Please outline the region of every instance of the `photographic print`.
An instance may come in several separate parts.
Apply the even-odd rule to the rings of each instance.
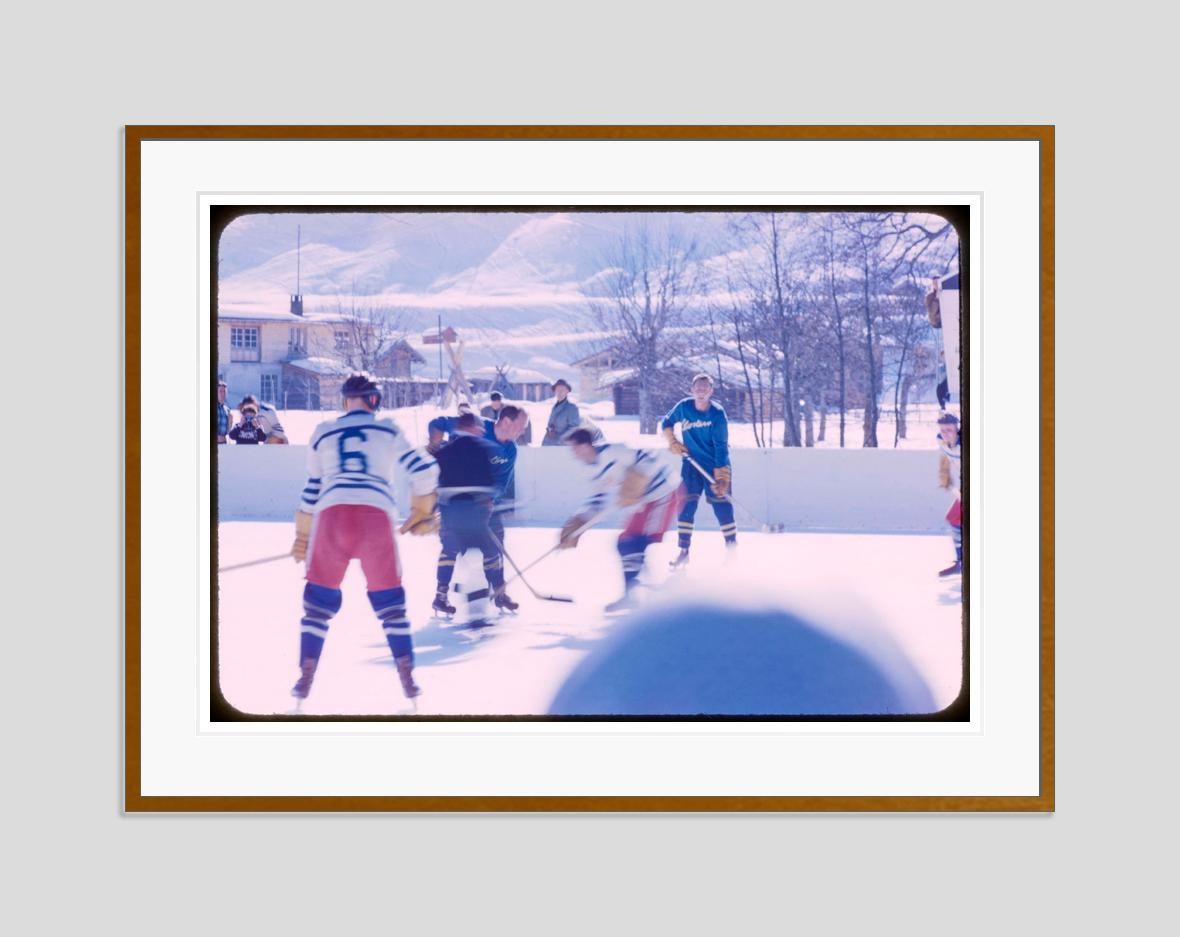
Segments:
[[[126,802],[128,811],[1051,810],[1053,802],[1053,133],[1051,127],[128,127],[126,205]],[[196,428],[155,446],[149,427],[172,426],[182,413]]]
[[[960,347],[968,206],[840,208],[424,210],[214,206],[216,335],[217,577],[214,718],[321,717],[697,719],[908,718],[967,719],[963,445],[968,420],[962,394]]]

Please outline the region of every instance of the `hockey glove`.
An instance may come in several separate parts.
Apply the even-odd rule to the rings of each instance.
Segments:
[[[437,454],[444,441],[444,435],[440,430],[429,430],[429,440],[425,448],[428,453],[433,456]]]
[[[411,508],[410,515],[398,531],[403,534],[407,533],[416,536],[424,536],[438,531],[440,527],[440,518],[437,509],[437,495],[433,492],[422,495],[412,495],[411,500]]]
[[[296,562],[303,562],[306,558],[307,551],[312,524],[313,516],[307,512],[297,511],[295,517],[296,536],[291,549],[291,554]]]
[[[663,433],[668,443],[669,448],[674,454],[682,456],[686,454],[688,450],[684,444],[675,437],[674,427],[667,427],[663,429]]]
[[[711,488],[714,495],[719,498],[723,498],[728,494],[731,484],[731,469],[728,465],[715,468],[713,475],[715,484]]]
[[[584,528],[590,520],[582,515],[577,515],[567,520],[561,531],[558,547],[562,549],[570,549],[576,547]]]
[[[951,479],[950,459],[944,455],[940,457],[939,470],[939,487],[946,489],[950,489]]]

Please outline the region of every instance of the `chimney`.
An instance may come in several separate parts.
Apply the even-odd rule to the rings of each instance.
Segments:
[[[291,295],[290,310],[291,314],[302,317],[303,315],[303,298],[301,294],[301,224],[297,228],[297,288],[296,293]]]

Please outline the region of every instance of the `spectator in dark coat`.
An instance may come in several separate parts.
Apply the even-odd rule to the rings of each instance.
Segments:
[[[258,409],[255,403],[243,403],[240,410],[242,420],[230,430],[228,436],[237,444],[257,445],[263,443],[267,435],[266,430],[258,419]]]

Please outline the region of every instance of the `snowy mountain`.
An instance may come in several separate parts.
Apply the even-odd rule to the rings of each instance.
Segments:
[[[223,233],[219,245],[219,307],[226,312],[285,308],[298,282],[308,311],[332,309],[353,295],[402,310],[414,329],[430,327],[441,312],[447,324],[507,329],[555,318],[585,325],[586,293],[607,268],[623,234],[643,223],[639,213],[515,212],[335,212],[244,215],[234,220]],[[720,252],[727,216],[720,214],[680,213],[663,218],[701,246],[704,258]],[[297,229],[301,231],[302,248],[297,252]]]
[[[288,308],[290,294],[301,290],[307,312],[333,311],[353,303],[394,308],[413,343],[439,322],[459,329],[468,345],[466,362],[472,370],[503,364],[566,376],[569,363],[592,350],[594,328],[586,298],[609,269],[622,238],[656,217],[646,213],[556,212],[384,212],[266,213],[241,215],[226,227],[218,246],[220,312],[282,312]],[[679,213],[657,217],[656,230],[668,227],[699,245],[702,260],[720,254],[729,216],[720,214]]]

